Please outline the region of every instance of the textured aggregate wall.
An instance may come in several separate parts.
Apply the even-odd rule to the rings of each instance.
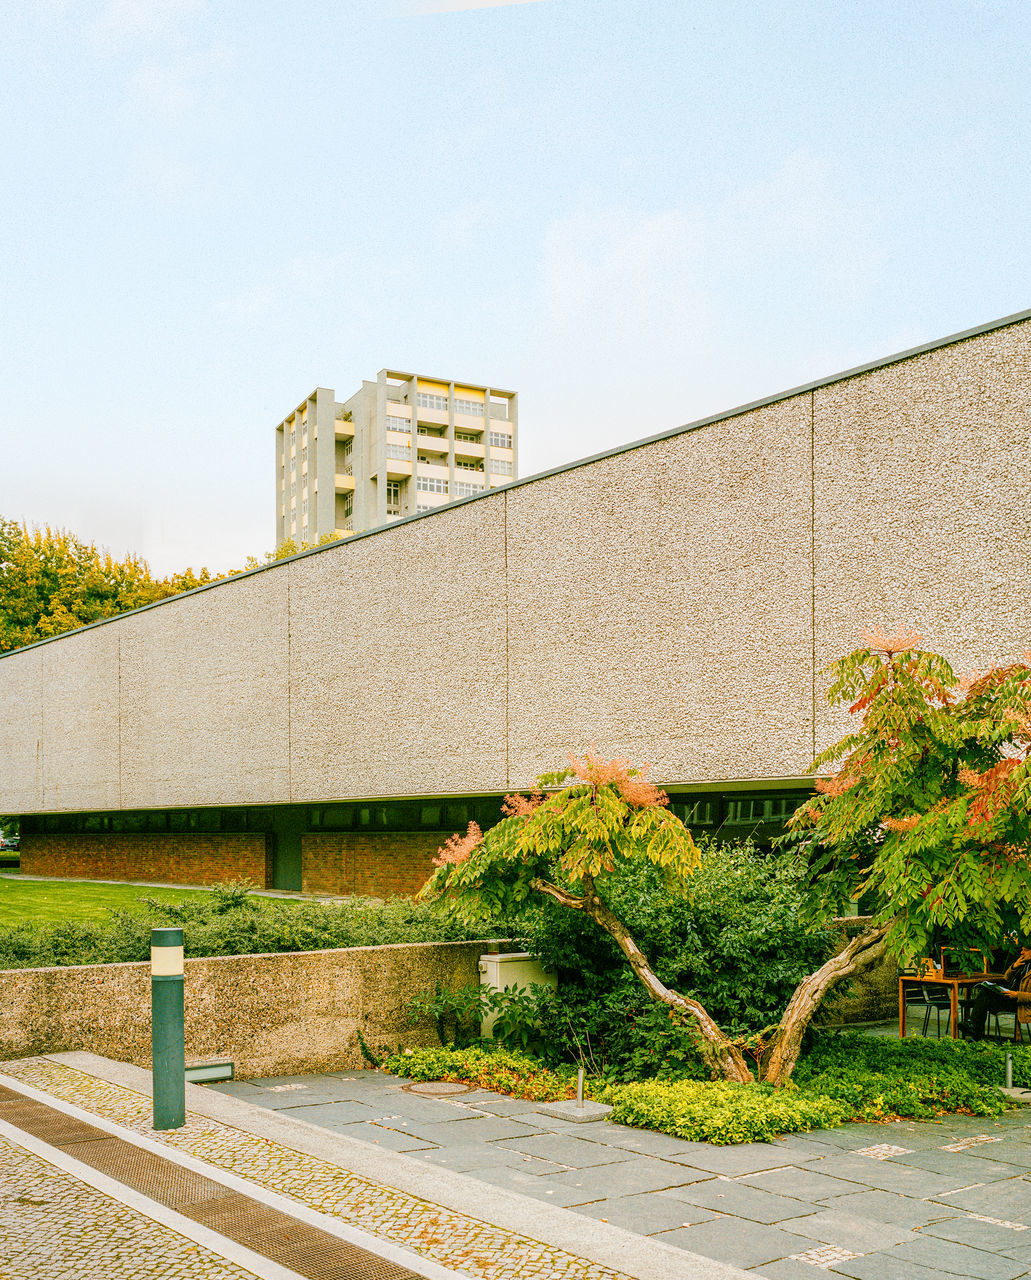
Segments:
[[[958,672],[1016,658],[1031,647],[1031,323],[1022,323],[814,392],[816,670],[853,646],[856,629],[872,622],[921,631],[928,646],[946,654]],[[819,702],[820,745],[831,742],[843,722]]]
[[[365,1067],[358,1039],[359,1031],[371,1047],[438,1043],[430,1020],[413,1029],[404,1012],[409,999],[439,982],[449,989],[478,982],[477,964],[485,942],[380,946],[301,953],[192,959],[185,962],[186,1051],[188,1059],[216,1057],[233,1060],[241,1078]],[[150,963],[137,963],[0,971],[0,1060],[80,1049],[145,1067],[150,1067]]]
[[[837,726],[822,703],[819,670],[871,624],[915,626],[962,668],[1016,655],[1031,645],[1031,323],[1023,321],[602,460],[538,480],[0,660],[0,812],[301,802],[394,795],[464,794],[519,786],[587,744],[652,762],[654,778],[677,783],[798,777]]]
[[[508,497],[510,772],[516,786],[563,762],[565,750],[596,742],[599,748],[651,762],[656,779],[691,780],[798,775],[809,764],[812,734],[811,712],[809,407],[801,396],[512,491]]]

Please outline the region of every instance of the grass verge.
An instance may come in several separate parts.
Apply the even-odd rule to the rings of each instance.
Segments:
[[[174,902],[203,899],[208,891],[200,890],[150,888],[138,885],[58,880],[22,880],[16,877],[0,875],[0,927],[10,927],[28,924],[60,924],[70,921],[105,921],[113,909],[128,910],[138,906],[140,897],[145,896],[164,902]]]

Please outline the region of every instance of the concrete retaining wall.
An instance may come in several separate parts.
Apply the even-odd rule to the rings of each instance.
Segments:
[[[359,1030],[369,1046],[437,1043],[435,1029],[429,1024],[413,1029],[403,1015],[408,999],[439,982],[448,988],[478,982],[477,961],[486,944],[475,942],[399,945],[299,953],[205,958],[186,961],[187,1057],[222,1057],[235,1061],[237,1074],[246,1077],[365,1067],[358,1039]],[[150,1064],[150,994],[149,963],[134,963],[0,971],[0,1059],[80,1049],[148,1068]]]
[[[403,1013],[409,999],[438,982],[449,988],[479,982],[477,963],[487,943],[472,941],[193,959],[186,962],[187,1057],[231,1059],[240,1077],[293,1074],[362,1067],[365,1063],[358,1038],[359,1031],[369,1046],[437,1044],[432,1024],[411,1028]],[[148,962],[0,971],[0,1060],[80,1049],[148,1068],[150,1064],[150,993]],[[829,1000],[821,1021],[838,1024],[893,1016],[896,1007],[895,966],[886,962],[854,983],[849,993]],[[843,926],[843,935],[854,930],[851,922]]]

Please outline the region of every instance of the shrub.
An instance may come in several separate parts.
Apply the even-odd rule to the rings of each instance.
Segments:
[[[434,913],[430,907],[401,898],[384,901],[354,898],[342,903],[286,902],[248,896],[245,885],[218,886],[210,895],[171,904],[141,897],[138,909],[112,911],[110,921],[68,922],[55,925],[26,924],[0,929],[0,969],[148,960],[151,928],[172,925],[184,928],[187,957],[307,951],[334,948],[473,939],[477,934],[461,924]],[[499,921],[498,929],[503,937],[509,932]]]
[[[502,1046],[536,1054],[542,1052],[543,1042],[539,1019],[540,1002],[548,989],[535,984],[528,987],[506,987],[501,991],[482,985],[470,984],[451,990],[445,989],[438,980],[433,991],[417,996],[409,1002],[406,1013],[413,1023],[427,1017],[434,1019],[441,1046],[463,1047],[480,1040],[480,1022],[494,1014],[490,1040]]]
[[[660,1077],[668,1079],[706,1079],[710,1074],[696,1046],[679,1021],[671,1017],[669,1008],[653,1001],[630,974],[622,973],[606,982],[588,978],[581,983],[542,993],[537,1011],[542,1055],[550,1065],[569,1061],[582,1063],[591,1073],[612,1082],[638,1080]]]
[[[470,1046],[463,1048],[448,1047],[403,1049],[384,1059],[381,1065],[384,1069],[404,1078],[418,1081],[445,1080],[462,1082],[518,1098],[539,1101],[561,1100],[575,1096],[575,1072],[570,1068],[552,1070],[543,1066],[539,1060],[517,1051]]]
[[[804,913],[804,866],[792,853],[764,854],[748,842],[722,845],[710,840],[701,842],[701,859],[688,896],[667,882],[660,869],[649,863],[630,864],[605,886],[611,905],[642,949],[663,984],[699,1001],[731,1035],[746,1035],[776,1022],[799,981],[830,955],[836,934],[810,926]],[[588,918],[547,900],[528,917],[525,937],[528,950],[559,977],[559,990],[542,1000],[539,1017],[550,1061],[583,1059],[609,1079],[637,1079],[655,1076],[697,1078],[708,1074],[688,1032],[644,992],[615,943]]]
[[[920,1119],[959,1110],[981,1115],[998,1115],[1005,1105],[999,1087],[1003,1082],[1004,1048],[982,1043],[974,1044],[951,1040],[909,1039],[902,1041],[887,1037],[871,1037],[852,1032],[818,1035],[810,1051],[800,1061],[794,1079],[803,1090],[839,1100],[848,1107],[851,1118],[874,1119],[895,1115]],[[1022,1073],[1031,1069],[1031,1049],[1025,1049],[1019,1060]]]
[[[788,1087],[777,1089],[770,1085],[688,1081],[654,1082],[612,1086],[601,1096],[613,1106],[612,1119],[620,1123],[658,1130],[686,1140],[704,1141],[719,1145],[747,1142],[770,1141],[782,1133],[805,1131],[840,1124],[848,1115],[847,1107],[839,1101]]]

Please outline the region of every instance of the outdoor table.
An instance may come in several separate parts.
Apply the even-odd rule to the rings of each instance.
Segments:
[[[965,990],[986,981],[997,981],[1004,976],[982,972],[976,974],[954,975],[946,976],[940,973],[928,976],[912,974],[899,976],[899,1039],[906,1039],[907,1012],[905,996],[905,984],[920,984],[930,986],[948,987],[950,999],[950,1035],[954,1038],[959,1038],[959,1022],[958,1009],[960,987]]]

